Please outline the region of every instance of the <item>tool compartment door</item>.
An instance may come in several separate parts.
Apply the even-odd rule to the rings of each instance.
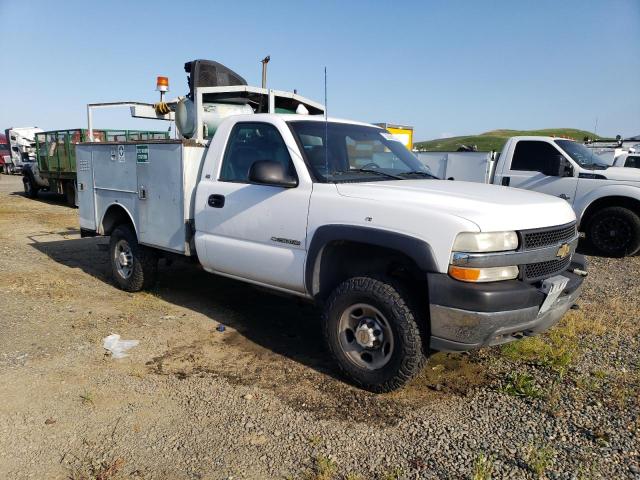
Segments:
[[[95,204],[93,174],[92,153],[90,146],[84,145],[78,145],[76,148],[77,162],[77,195],[79,210],[80,228],[95,231],[97,227],[95,208]]]
[[[182,143],[164,143],[136,144],[137,200],[137,208],[140,242],[144,244],[181,253],[185,252],[185,239],[186,232],[183,211]]]

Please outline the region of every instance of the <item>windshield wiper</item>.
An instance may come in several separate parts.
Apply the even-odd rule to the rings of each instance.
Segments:
[[[586,169],[599,170],[606,170],[610,166],[597,163],[589,163],[587,164],[580,165]]]
[[[402,172],[398,175],[420,175],[435,179],[439,179],[436,176],[430,173],[423,171],[409,171],[407,172]]]
[[[371,169],[358,168],[354,169],[350,169],[350,170],[345,172],[341,172],[341,173],[345,173],[347,174],[353,172],[372,173],[394,179],[400,180],[404,179],[402,177],[376,169]]]

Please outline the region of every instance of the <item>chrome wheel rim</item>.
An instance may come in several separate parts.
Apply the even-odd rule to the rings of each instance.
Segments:
[[[114,251],[114,260],[118,274],[124,279],[128,279],[131,275],[133,271],[133,265],[134,261],[132,251],[130,246],[126,240],[119,240],[116,245]]]
[[[392,330],[386,317],[375,307],[366,303],[357,303],[345,309],[340,318],[338,326],[338,332],[340,347],[349,360],[359,367],[369,370],[377,370],[385,366],[391,359],[394,347],[394,339]]]

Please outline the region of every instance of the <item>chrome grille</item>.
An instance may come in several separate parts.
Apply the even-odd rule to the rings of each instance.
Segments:
[[[568,256],[562,259],[546,261],[524,265],[524,279],[527,281],[535,281],[548,278],[554,275],[562,272],[568,268],[572,258]]]
[[[574,238],[576,234],[576,226],[574,222],[572,224],[556,227],[532,230],[522,231],[523,249],[527,250],[535,249],[557,244],[559,245],[568,241]]]

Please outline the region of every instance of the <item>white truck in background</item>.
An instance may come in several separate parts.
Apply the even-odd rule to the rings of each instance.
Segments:
[[[640,151],[634,147],[629,150],[617,153],[614,153],[611,164],[611,166],[616,167],[636,168],[636,169],[640,168]]]
[[[5,158],[4,172],[8,174],[21,173],[23,165],[28,163],[32,163],[36,161],[36,151],[35,134],[44,131],[37,127],[12,127],[5,131],[7,141],[10,151],[8,162]]]
[[[592,150],[575,141],[563,138],[534,136],[518,136],[509,139],[500,154],[434,154],[421,156],[422,160],[433,172],[446,179],[489,183],[541,192],[561,198],[571,205],[578,219],[578,227],[597,254],[618,257],[636,254],[640,249],[640,170],[609,165]]]
[[[575,214],[566,202],[547,195],[496,186],[438,180],[399,141],[382,128],[363,123],[325,118],[323,106],[292,93],[245,86],[242,78],[217,63],[198,60],[184,66],[190,74],[190,95],[172,106],[182,138],[174,140],[86,143],[77,145],[79,214],[82,236],[110,235],[109,255],[114,282],[122,289],[135,292],[153,284],[159,259],[178,255],[196,258],[206,271],[301,297],[322,305],[324,338],[340,370],[358,386],[376,392],[394,390],[419,373],[431,350],[462,351],[508,342],[543,331],[556,323],[577,300],[586,271],[583,258],[574,252],[578,241]]]

